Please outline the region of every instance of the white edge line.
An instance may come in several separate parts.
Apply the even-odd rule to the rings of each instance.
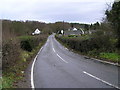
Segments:
[[[110,64],[115,66],[119,66],[118,63],[114,63],[106,61],[99,60],[99,59],[92,58],[90,59],[96,60],[100,62]]]
[[[36,61],[39,54],[43,48],[42,46],[40,50],[34,59],[33,64],[32,62],[31,73],[31,87],[34,88],[35,88],[34,84],[33,75],[34,66]]]
[[[62,58],[62,57],[57,54],[57,55],[60,59],[66,63],[69,63]]]
[[[98,80],[106,84],[115,88],[120,89],[120,87],[114,85],[110,83],[99,78],[85,71],[82,72],[85,74],[86,74],[91,77],[96,79],[97,80]]]

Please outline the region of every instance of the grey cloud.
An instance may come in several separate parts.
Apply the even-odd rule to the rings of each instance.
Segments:
[[[15,2],[13,2],[9,5],[5,7],[4,4],[1,10],[0,8],[0,14],[2,17],[3,18],[13,19],[20,20],[38,20],[38,21],[42,20],[48,22],[62,21],[62,20],[70,22],[75,22],[75,21],[79,22],[92,23],[98,21],[100,21],[104,16],[104,12],[106,8],[106,6],[105,2],[73,2],[75,1],[69,2],[41,2],[41,0],[36,1],[34,2],[28,1],[26,0],[26,2],[22,1],[21,3]]]

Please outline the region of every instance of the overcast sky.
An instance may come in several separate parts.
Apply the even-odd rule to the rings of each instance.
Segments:
[[[113,0],[0,0],[0,19],[20,20],[35,20],[45,22],[53,22],[60,21],[71,22],[88,23],[93,23],[98,21],[100,22],[104,16],[104,13],[107,8],[108,7],[106,3],[110,4],[108,3],[115,1]]]

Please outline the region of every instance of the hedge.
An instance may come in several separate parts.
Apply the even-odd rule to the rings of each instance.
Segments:
[[[23,50],[30,52],[38,46],[39,46],[40,43],[44,43],[45,40],[46,42],[47,37],[46,35],[42,35],[40,36],[23,36],[19,37],[9,40],[5,41],[4,43],[3,41],[2,50],[2,69],[4,69],[4,70],[10,67],[15,65],[17,61],[23,59],[21,58],[22,56],[22,51],[25,51]]]
[[[58,35],[54,36],[57,37],[55,38],[66,44],[71,48],[77,51],[83,52],[84,53],[88,53],[90,51],[96,50],[99,52],[97,53],[105,51],[107,52],[111,52],[114,51],[115,47],[114,43],[113,45],[108,36],[104,36],[103,34],[103,36],[99,36],[92,38],[82,39],[79,37],[73,38],[69,38],[65,36],[56,36]]]

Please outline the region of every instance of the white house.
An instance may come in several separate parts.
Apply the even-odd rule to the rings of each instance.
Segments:
[[[65,33],[63,32],[65,31],[61,30],[61,34]]]
[[[73,28],[73,31],[77,31],[77,28]]]
[[[39,35],[41,32],[38,28],[31,34],[34,35]]]

